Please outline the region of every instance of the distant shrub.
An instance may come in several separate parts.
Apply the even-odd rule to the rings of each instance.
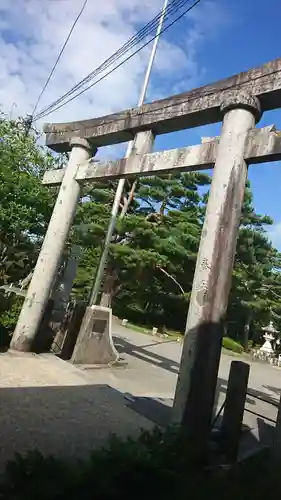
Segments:
[[[23,297],[18,297],[14,295],[8,299],[5,297],[2,298],[2,293],[0,299],[0,326],[12,332],[16,325],[21,308],[23,303]]]
[[[223,340],[222,344],[225,349],[230,350],[236,353],[240,353],[239,354],[243,352],[243,348],[239,343],[228,337],[224,337]]]

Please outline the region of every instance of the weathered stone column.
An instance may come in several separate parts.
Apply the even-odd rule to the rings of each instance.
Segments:
[[[185,338],[173,409],[173,422],[181,424],[191,448],[196,447],[199,453],[206,444],[210,429],[217,379],[220,356],[222,335],[222,322],[227,306],[238,231],[247,175],[247,167],[244,157],[245,142],[249,131],[260,118],[260,107],[256,98],[244,93],[238,93],[222,104],[223,123],[206,213],[197,260],[187,321]]]
[[[69,160],[45,237],[27,293],[13,336],[11,341],[10,348],[21,351],[30,351],[41,321],[51,290],[56,278],[56,275],[66,240],[74,217],[80,194],[80,187],[75,177],[78,166],[88,160],[92,155],[92,148],[87,140],[79,138],[73,138],[70,144],[71,151]]]

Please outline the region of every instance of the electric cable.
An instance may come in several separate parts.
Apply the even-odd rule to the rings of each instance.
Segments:
[[[71,95],[77,90],[78,90],[96,76],[102,72],[106,69],[123,55],[136,45],[152,31],[156,28],[159,20],[161,16],[161,11],[148,23],[128,41],[117,51],[106,60],[97,68],[75,85],[65,94],[59,98],[50,105],[43,109],[35,118],[36,119],[40,118],[43,114],[45,115],[47,111],[49,111],[59,104],[65,99]],[[165,14],[166,18],[173,14],[172,10],[176,11],[186,3],[191,0],[173,0],[171,4],[168,6]]]
[[[46,116],[51,112],[55,111],[70,102],[74,99],[79,96],[98,83],[117,69],[139,52],[156,38],[154,35],[150,40],[146,42],[134,52],[129,55],[126,59],[121,62],[116,66],[108,71],[107,73],[87,87],[64,102],[63,101],[65,98],[73,94],[75,91],[80,89],[86,83],[92,79],[93,75],[96,76],[107,68],[112,62],[113,57],[119,52],[122,48],[110,58],[98,68],[91,73],[80,82],[77,84],[66,94],[47,107],[35,116],[34,119],[37,120]],[[160,32],[163,33],[180,19],[200,2],[200,0],[196,0],[193,4],[186,9],[175,19]],[[172,3],[176,6],[175,13],[182,7],[190,0],[177,0]],[[167,20],[171,15],[165,18],[167,22]],[[119,55],[116,59],[120,58]]]
[[[65,41],[59,53],[46,81],[39,95],[35,104],[31,115],[29,116],[33,117],[36,110],[44,92],[45,92],[46,88],[49,83],[52,76],[66,47],[74,29],[84,10],[88,1],[89,0],[85,0],[75,20],[74,21]],[[30,122],[30,117],[29,120]]]

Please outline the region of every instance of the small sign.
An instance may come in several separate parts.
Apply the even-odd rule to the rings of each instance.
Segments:
[[[103,319],[95,319],[93,323],[92,329],[91,336],[100,335],[104,334],[104,333],[106,329],[107,321]]]

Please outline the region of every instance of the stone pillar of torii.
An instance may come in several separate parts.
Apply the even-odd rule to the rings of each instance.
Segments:
[[[11,348],[20,351],[30,350],[44,312],[79,199],[81,183],[101,179],[113,179],[160,174],[164,172],[201,170],[214,167],[214,172],[200,244],[187,320],[183,350],[173,409],[173,422],[184,424],[190,442],[203,445],[210,430],[219,363],[222,335],[222,323],[227,307],[235,249],[247,174],[248,164],[281,160],[281,137],[273,126],[258,129],[254,128],[263,111],[281,107],[281,58],[263,66],[204,87],[130,110],[100,118],[67,124],[52,124],[45,127],[47,138],[46,144],[56,151],[71,150],[68,165],[64,169],[46,172],[42,183],[49,185],[61,185],[51,219],[11,343]],[[142,144],[152,144],[147,138],[159,134],[222,121],[221,137],[194,146],[153,153],[143,149]],[[130,158],[103,163],[90,161],[99,147],[128,140],[135,136],[135,147]]]

